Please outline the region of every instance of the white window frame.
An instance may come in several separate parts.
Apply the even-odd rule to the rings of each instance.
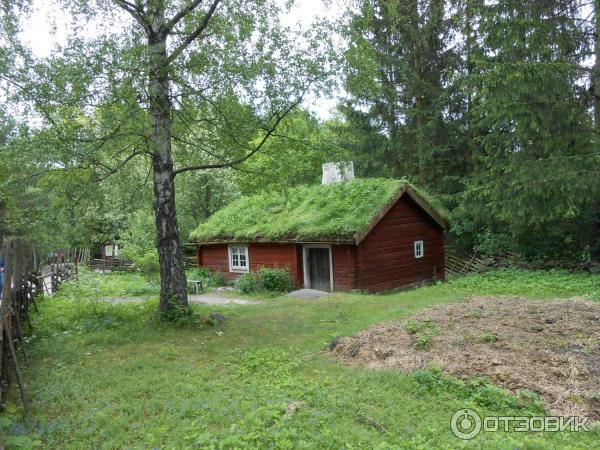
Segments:
[[[414,241],[414,257],[417,259],[423,258],[424,254],[424,241],[422,240],[416,240],[418,241]]]
[[[238,244],[228,245],[228,263],[230,272],[239,273],[245,273],[249,272],[250,266],[249,256],[248,245]],[[246,257],[246,266],[244,267],[239,265],[234,265],[233,260],[233,253],[234,255],[233,248],[239,251],[242,250]]]
[[[308,267],[308,249],[313,248],[325,248],[329,250],[330,279],[330,288],[331,292],[334,292],[334,278],[333,267],[332,248],[331,244],[302,244],[303,256],[303,265],[304,287],[310,290],[311,286],[310,283],[310,279]]]

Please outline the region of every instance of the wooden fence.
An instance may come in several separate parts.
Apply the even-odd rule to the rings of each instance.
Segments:
[[[0,402],[3,402],[13,377],[18,383],[25,411],[28,412],[28,405],[18,359],[17,352],[21,352],[26,365],[28,362],[25,346],[24,338],[26,330],[31,333],[32,327],[29,315],[31,308],[37,310],[36,298],[41,292],[38,275],[36,271],[40,258],[34,247],[19,239],[6,238],[3,243],[1,251],[5,264],[2,298],[0,306]]]
[[[197,260],[196,256],[190,256],[184,255],[183,258],[184,265],[186,269],[191,268],[196,268],[198,264],[197,265]]]
[[[466,256],[460,255],[447,251],[445,259],[445,270],[446,276],[457,276],[482,272],[496,268],[511,265],[514,261],[519,259],[518,254],[510,253],[506,255],[494,257],[485,257],[481,256],[476,253]]]
[[[135,271],[135,267],[131,261],[123,259],[111,258],[107,258],[103,259],[90,259],[88,265],[91,270],[96,270],[106,272],[131,272]]]
[[[58,263],[43,267],[35,273],[40,287],[40,294],[52,295],[52,294],[56,293],[61,283],[72,276],[72,274],[78,275],[78,264],[75,262],[68,263]]]
[[[5,263],[2,296],[0,303],[0,404],[4,401],[8,390],[12,382],[16,381],[18,385],[25,412],[29,412],[28,400],[25,392],[18,354],[20,353],[24,364],[29,364],[25,341],[25,335],[34,331],[30,318],[31,311],[37,311],[37,300],[45,293],[56,292],[61,282],[69,277],[73,271],[73,263],[59,263],[48,266],[42,266],[42,260],[35,246],[19,238],[5,238],[0,250],[1,256]]]

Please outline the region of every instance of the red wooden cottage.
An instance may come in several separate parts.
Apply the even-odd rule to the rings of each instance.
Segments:
[[[407,182],[400,180],[370,179],[358,179],[339,183],[293,188],[282,194],[265,194],[241,198],[215,214],[192,233],[192,238],[198,243],[197,256],[198,265],[221,273],[231,281],[241,274],[262,267],[289,267],[297,286],[328,291],[364,290],[373,292],[389,290],[437,277],[444,278],[444,235],[448,224],[444,217],[423,195]]]

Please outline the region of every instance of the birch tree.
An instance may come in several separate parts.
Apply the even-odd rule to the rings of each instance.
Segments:
[[[306,92],[325,80],[328,68],[327,41],[318,26],[301,36],[283,27],[280,22],[281,3],[273,0],[125,0],[65,1],[64,5],[78,21],[79,30],[100,23],[112,23],[107,32],[89,37],[84,33],[72,35],[67,45],[44,60],[33,62],[23,74],[23,97],[34,103],[46,126],[38,136],[38,145],[60,160],[59,167],[65,170],[93,169],[97,180],[107,179],[135,159],[146,158],[151,166],[153,185],[156,237],[161,279],[160,310],[168,311],[178,306],[187,310],[186,278],[182,258],[181,238],[177,222],[175,180],[181,173],[233,167],[242,163],[261,150],[283,120],[302,100]]]

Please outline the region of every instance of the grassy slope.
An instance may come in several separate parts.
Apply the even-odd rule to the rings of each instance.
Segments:
[[[512,271],[502,271],[387,296],[339,295],[320,301],[272,299],[259,306],[199,307],[198,312],[221,311],[229,318],[222,335],[214,329],[192,326],[176,329],[156,321],[153,304],[112,306],[87,301],[47,300],[41,306],[41,313],[35,316],[36,337],[30,349],[31,367],[25,374],[45,448],[449,448],[596,448],[600,433],[485,433],[472,441],[462,442],[449,433],[449,419],[456,410],[470,406],[483,414],[522,415],[540,412],[539,404],[519,400],[482,383],[464,383],[429,372],[411,374],[346,368],[320,352],[334,336],[354,333],[379,321],[397,318],[430,304],[459,300],[473,294],[514,294],[532,297],[556,297],[583,295],[600,301],[600,276]],[[296,415],[284,415],[286,404],[295,401],[307,402]]]

